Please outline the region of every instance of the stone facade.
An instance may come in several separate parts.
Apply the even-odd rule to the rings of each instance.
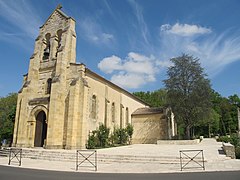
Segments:
[[[223,143],[222,146],[223,144],[223,149],[227,157],[231,157],[231,159],[236,159],[235,150],[235,149],[234,145],[233,145],[229,143]]]
[[[176,135],[176,124],[174,120],[174,116],[172,112],[169,108],[138,108],[132,115],[132,122],[134,129],[134,133],[132,139],[132,143],[137,144],[157,144],[158,139],[159,140],[166,140],[170,139],[174,136]]]
[[[23,86],[19,92],[18,97],[13,142],[13,146],[20,147],[43,147],[53,149],[74,149],[85,148],[89,133],[94,130],[102,123],[111,128],[118,127],[124,127],[127,123],[131,123],[131,115],[136,109],[141,108],[149,106],[148,105],[128,92],[103,78],[90,70],[83,64],[76,64],[76,44],[75,21],[73,18],[69,17],[61,11],[61,7],[57,7],[40,29],[39,36],[36,38],[34,52],[30,59],[29,69],[28,74],[24,75]]]

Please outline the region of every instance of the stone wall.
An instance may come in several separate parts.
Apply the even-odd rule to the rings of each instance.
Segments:
[[[167,119],[165,119],[163,114],[161,113],[157,114],[137,115],[132,116],[132,122],[134,130],[132,142],[134,144],[156,144],[158,139],[168,139],[168,126]]]
[[[235,152],[235,148],[232,144],[228,143],[223,143],[223,149],[227,157],[231,157],[232,159],[236,159]]]

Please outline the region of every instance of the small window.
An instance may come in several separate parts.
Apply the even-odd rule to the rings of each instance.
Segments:
[[[111,107],[112,121],[113,122],[115,122],[115,103],[113,102]]]
[[[43,60],[45,61],[49,59],[50,51],[50,40],[51,34],[49,33],[48,32],[45,36],[45,46],[43,56]]]
[[[126,125],[130,124],[129,123],[129,110],[127,106],[126,111]]]
[[[62,30],[61,29],[57,31],[57,38],[58,44],[57,49],[56,56],[57,58],[58,51],[61,46],[62,34]]]
[[[123,114],[123,109],[124,107],[121,103],[120,105],[120,128],[123,128],[124,124],[123,123],[124,120],[123,117],[124,119]]]
[[[92,119],[96,119],[96,112],[97,100],[96,95],[93,95],[92,98],[92,106],[91,117]]]
[[[46,94],[50,94],[51,93],[51,89],[52,79],[50,77],[47,81],[47,85]]]

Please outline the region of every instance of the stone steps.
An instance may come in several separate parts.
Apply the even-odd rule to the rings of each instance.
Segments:
[[[105,154],[97,152],[97,162],[100,163],[141,163],[172,164],[179,164],[180,160],[179,157],[175,156],[149,156],[143,155],[145,156],[137,155],[123,155]],[[22,151],[22,158],[26,158],[43,160],[58,161],[72,162],[76,162],[76,151],[68,150],[57,151],[53,150],[37,149],[26,149],[25,147]],[[93,152],[84,151],[81,153],[83,153],[85,157],[87,157]],[[91,160],[89,161],[94,161],[95,156],[94,155],[89,158]],[[80,154],[79,157],[79,161],[85,160],[84,159]],[[199,158],[194,159],[200,162],[202,160]],[[5,155],[7,154],[6,152]]]
[[[4,149],[0,149],[0,157],[8,157],[9,153],[9,151]]]
[[[100,163],[106,164],[111,163],[142,163],[163,164],[178,164],[180,163],[180,159],[179,154],[174,155],[166,154],[161,154],[157,155],[157,156],[153,154],[149,155],[143,154],[145,155],[137,154],[123,154],[117,153],[109,154],[100,150],[97,150],[97,162]],[[44,160],[55,161],[72,162],[76,162],[76,151],[74,150],[52,150],[40,148],[33,149],[27,148],[23,148],[22,151],[22,158],[26,158]],[[9,153],[7,149],[3,150],[0,150],[0,156],[4,156],[7,157]],[[225,156],[217,157],[216,158],[226,159],[230,159]],[[201,157],[198,157],[194,159],[200,162],[201,162]],[[83,152],[87,157],[86,153],[91,153],[91,151],[83,151]],[[79,161],[83,160],[83,156],[79,155]],[[212,161],[212,159],[208,160],[205,156],[205,162]],[[91,156],[91,161],[94,161],[95,156]],[[190,160],[185,157],[184,156],[184,161]]]

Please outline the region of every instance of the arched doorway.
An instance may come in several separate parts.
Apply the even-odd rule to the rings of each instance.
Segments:
[[[46,139],[47,135],[47,130],[46,115],[44,111],[41,111],[36,114],[36,123],[35,132],[34,147],[43,147],[45,139]]]

